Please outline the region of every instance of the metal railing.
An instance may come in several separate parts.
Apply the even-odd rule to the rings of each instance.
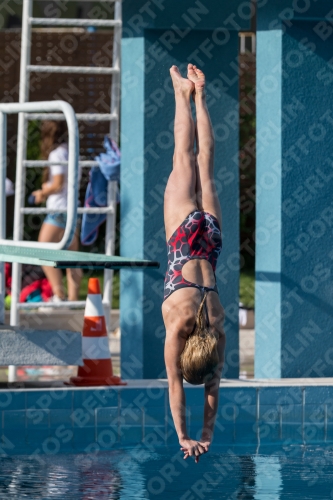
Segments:
[[[62,111],[67,123],[68,131],[68,185],[67,208],[62,212],[66,212],[67,216],[65,231],[61,241],[57,243],[43,243],[30,241],[14,240],[7,240],[1,232],[0,244],[10,245],[20,247],[40,247],[58,250],[66,248],[70,245],[74,235],[77,216],[78,184],[79,133],[78,126],[74,111],[71,105],[64,101],[48,101],[44,102],[18,103],[10,103],[0,104],[1,125],[2,123],[0,139],[2,155],[1,159],[2,163],[1,168],[1,191],[5,190],[5,181],[2,180],[6,178],[6,114],[26,113],[40,111]],[[6,206],[2,193],[0,204],[3,218],[5,212]],[[16,193],[20,188],[22,192],[23,186],[18,186],[16,182]],[[34,213],[39,213],[46,210],[38,208]],[[4,221],[1,220],[1,226]]]
[[[77,216],[79,143],[78,124],[72,106],[66,102],[62,101],[49,101],[45,102],[19,103],[10,103],[0,104],[0,208],[1,212],[0,219],[0,244],[5,244],[8,246],[38,248],[45,248],[59,250],[66,248],[70,245],[75,231]],[[68,131],[68,203],[66,211],[67,215],[66,225],[63,237],[59,243],[46,243],[17,240],[15,241],[6,239],[6,188],[7,156],[7,114],[36,112],[37,111],[62,111],[67,123]],[[0,262],[0,323],[4,324],[4,306],[5,288],[4,263]],[[18,307],[17,301],[18,294],[12,293],[12,307]],[[17,186],[17,188],[22,190],[22,186]]]

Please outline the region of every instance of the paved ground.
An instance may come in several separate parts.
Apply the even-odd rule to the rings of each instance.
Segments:
[[[30,328],[41,328],[41,324],[46,329],[54,329],[56,321],[57,328],[77,331],[81,331],[83,320],[83,310],[70,310],[64,309],[55,313],[39,313],[35,311],[21,311],[21,325]],[[17,374],[18,381],[44,381],[67,380],[72,376],[76,375],[77,371],[77,366],[71,366],[66,367],[60,366],[34,366],[32,367],[18,367]],[[240,379],[251,379],[254,375],[254,330],[242,328],[240,331]],[[120,344],[119,311],[115,310],[111,313],[110,324],[109,343],[113,366],[114,374],[120,375]],[[7,382],[7,367],[0,367],[0,382]],[[6,322],[9,322],[9,315],[6,315]],[[249,326],[253,325],[252,318]]]
[[[240,329],[239,335],[240,349],[240,378],[254,378],[254,350],[255,334],[254,329]]]

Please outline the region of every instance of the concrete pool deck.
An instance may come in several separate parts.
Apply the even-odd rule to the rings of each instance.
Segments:
[[[168,383],[166,379],[143,379],[139,380],[125,380],[126,386],[107,386],[85,387],[77,387],[69,385],[67,380],[30,381],[19,381],[10,383],[6,382],[0,382],[0,391],[17,390],[40,390],[44,391],[50,389],[61,389],[74,391],[108,389],[112,390],[143,389],[159,388],[168,389]],[[331,378],[296,378],[274,379],[221,379],[220,385],[220,389],[245,388],[253,388],[258,389],[262,388],[287,387],[299,387],[304,389],[307,387],[333,387],[333,377]],[[184,381],[184,386],[187,390],[196,389],[202,389],[202,386],[194,386]],[[0,404],[0,412],[1,410],[1,402]]]

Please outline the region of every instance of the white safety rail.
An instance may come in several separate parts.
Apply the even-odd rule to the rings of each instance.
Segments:
[[[4,244],[19,247],[33,247],[38,248],[42,247],[57,250],[67,248],[70,244],[74,235],[77,216],[78,182],[79,134],[78,125],[74,111],[71,105],[64,101],[49,101],[45,102],[9,103],[0,104],[0,111],[2,127],[0,151],[2,151],[1,179],[0,190],[5,192],[5,184],[2,177],[6,178],[6,115],[10,114],[35,112],[39,110],[45,112],[62,110],[63,116],[67,123],[68,131],[68,163],[68,202],[66,210],[67,218],[64,234],[60,242],[56,243],[44,243],[18,240],[20,241],[7,240],[2,234],[0,240],[0,244]],[[4,217],[6,204],[1,204],[2,217]],[[36,209],[40,212],[42,209]]]
[[[118,144],[119,138],[120,65],[120,52],[122,21],[122,7],[121,0],[99,0],[104,3],[114,3],[114,19],[69,19],[47,18],[33,18],[33,0],[23,0],[20,72],[19,103],[25,103],[29,102],[30,78],[30,72],[58,73],[105,74],[112,75],[110,113],[76,113],[76,119],[84,121],[110,121],[110,135]],[[113,64],[112,68],[100,67],[91,67],[36,65],[30,65],[32,26],[113,27]],[[24,206],[25,192],[26,168],[33,167],[43,167],[52,163],[41,161],[27,161],[26,156],[27,142],[27,120],[63,120],[65,116],[61,113],[36,112],[27,114],[20,111],[18,123],[18,132],[14,221],[13,241],[17,244],[22,240],[23,234],[24,214],[41,213],[52,213],[52,210],[43,208],[28,208]],[[106,214],[105,255],[114,255],[117,196],[117,182],[108,182],[108,206],[104,208],[78,208],[76,213],[93,213]],[[21,279],[21,265],[14,262],[12,270],[12,295],[10,323],[13,327],[19,325],[19,309],[35,308],[37,304],[19,304],[19,298]],[[111,311],[113,270],[105,269],[104,278],[103,303],[108,319]],[[8,381],[13,382],[16,378],[16,369],[12,365],[9,369]],[[84,306],[86,302],[63,302],[61,307]],[[83,168],[96,166],[98,162],[90,161],[82,161],[78,163]],[[86,0],[73,0],[81,2]],[[0,282],[0,292],[2,286]]]
[[[18,103],[8,103],[0,104],[0,207],[1,211],[0,222],[0,245],[4,244],[8,246],[36,248],[45,248],[59,250],[66,248],[70,245],[75,231],[77,216],[78,176],[79,143],[78,134],[78,125],[73,108],[69,103],[62,101],[50,101],[46,102]],[[7,114],[36,112],[37,111],[62,111],[68,127],[68,163],[68,193],[67,220],[63,237],[59,243],[47,243],[6,240],[6,186],[7,152]],[[1,261],[0,266],[0,324],[4,324],[4,299],[5,295],[4,278],[4,265]],[[13,296],[11,300],[16,301],[18,296]]]

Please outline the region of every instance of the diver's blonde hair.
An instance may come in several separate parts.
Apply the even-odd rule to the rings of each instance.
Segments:
[[[218,338],[211,330],[207,324],[204,312],[204,307],[207,295],[207,291],[200,304],[197,314],[195,328],[193,332],[188,338],[186,342],[185,347],[180,357],[180,366],[182,373],[184,379],[191,384],[198,385],[210,380],[213,376],[219,362],[218,349],[217,351]]]

